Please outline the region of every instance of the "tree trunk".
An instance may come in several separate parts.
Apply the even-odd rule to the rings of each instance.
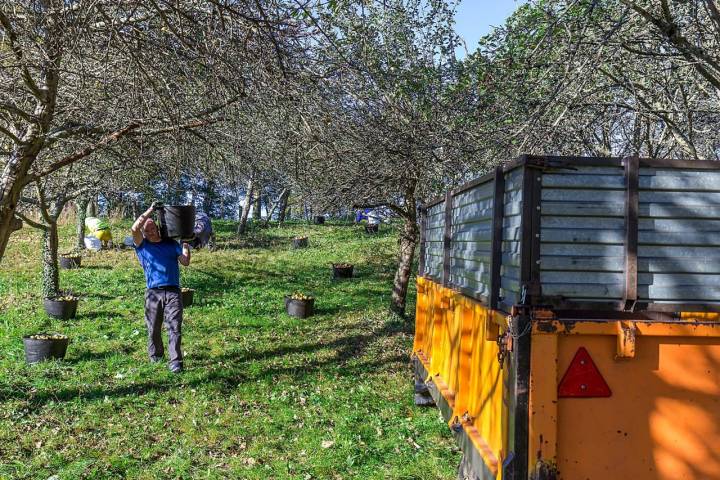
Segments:
[[[48,41],[46,45],[50,58],[40,63],[42,82],[39,86],[43,94],[43,98],[37,101],[34,110],[33,121],[26,126],[20,142],[14,146],[13,150],[0,175],[0,262],[3,258],[15,221],[15,213],[20,196],[28,181],[28,173],[33,165],[45,144],[44,134],[49,131],[53,120],[58,86],[60,61],[62,49],[53,41]],[[52,17],[48,15],[49,23],[47,33],[52,36],[57,33],[55,29],[58,25]]]
[[[419,229],[417,223],[416,213],[414,210],[414,202],[411,202],[409,208],[413,209],[404,220],[403,228],[398,243],[399,247],[398,266],[395,276],[391,300],[391,309],[397,313],[404,315],[406,306],[406,300],[409,282],[411,277],[414,255],[419,236]]]
[[[284,190],[281,196],[279,201],[279,205],[278,220],[280,224],[284,223],[286,216],[288,212],[288,201],[290,193],[290,188]]]
[[[271,219],[281,202],[283,197],[287,190],[283,190],[277,200],[271,205],[268,197],[266,197],[266,212],[267,214],[264,223],[265,226],[269,225]]]
[[[238,221],[237,234],[241,234],[240,229],[241,221],[243,214],[244,210],[242,201],[238,200]]]
[[[207,181],[203,194],[203,211],[209,216],[210,216],[214,206],[215,202],[215,185],[213,181]]]
[[[247,226],[247,221],[253,196],[254,183],[254,179],[251,177],[248,181],[246,191],[244,205],[242,208],[242,210],[238,227],[238,235],[244,234],[246,230]]]
[[[43,234],[43,252],[42,292],[44,298],[54,297],[59,295],[58,247],[58,239],[57,222],[56,221],[48,225]]]
[[[272,206],[273,208],[271,208],[271,199],[270,195],[263,195],[262,197],[263,203],[265,207],[266,218],[266,222],[269,222],[271,218],[270,219],[271,216],[274,212],[274,205]]]
[[[76,230],[77,240],[76,247],[81,250],[85,248],[84,240],[85,234],[85,223],[87,208],[89,201],[88,197],[83,197],[78,199],[76,205]]]
[[[260,188],[258,188],[256,193],[255,196],[253,208],[253,220],[260,220],[261,216],[261,209],[262,205]]]
[[[97,198],[93,198],[93,199],[89,201],[87,208],[87,216],[92,217],[97,217],[98,206],[97,203]]]
[[[23,138],[28,144],[17,148],[6,164],[0,176],[0,262],[3,257],[11,234],[14,230],[15,222],[15,212],[31,166],[35,160],[41,147],[42,139],[38,131],[39,127],[31,126]]]

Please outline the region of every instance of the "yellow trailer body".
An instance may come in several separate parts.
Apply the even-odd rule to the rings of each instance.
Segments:
[[[592,479],[687,480],[720,479],[720,325],[716,315],[685,313],[675,322],[597,319],[592,320],[558,319],[550,310],[533,311],[530,351],[527,470],[534,479]],[[414,349],[414,361],[419,377],[429,386],[429,390],[479,478],[503,479],[503,462],[508,459],[512,398],[510,362],[498,360],[501,349],[498,343],[512,318],[427,279],[419,278]],[[585,349],[612,392],[608,398],[558,398],[558,386],[580,348]]]

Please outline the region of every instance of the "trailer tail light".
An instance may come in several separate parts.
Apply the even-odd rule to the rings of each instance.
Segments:
[[[558,398],[581,398],[610,397],[612,392],[587,351],[584,347],[580,347],[576,353],[568,368],[558,386]]]

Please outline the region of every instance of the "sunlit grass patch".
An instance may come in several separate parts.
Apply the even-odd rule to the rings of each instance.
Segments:
[[[174,377],[164,364],[151,364],[146,360],[143,314],[143,275],[132,250],[88,254],[79,270],[61,271],[61,286],[81,296],[78,318],[66,322],[47,319],[42,310],[39,291],[39,236],[26,229],[13,237],[0,273],[0,478],[142,478],[236,478],[245,479],[370,478],[451,479],[458,459],[448,432],[435,409],[419,410],[412,405],[412,377],[409,361],[413,322],[387,313],[397,239],[392,231],[369,237],[360,227],[291,225],[252,230],[246,238],[236,239],[232,222],[220,222],[217,252],[196,251],[191,267],[183,270],[183,284],[196,289],[195,305],[185,311],[183,348],[186,353],[186,373]],[[30,366],[24,364],[21,335],[40,330],[59,331],[72,338],[66,361]],[[317,315],[305,320],[293,319],[284,313],[284,296],[297,290],[316,297]],[[358,278],[333,281],[331,262],[353,262]],[[307,234],[310,244],[308,249],[292,249],[292,237]],[[72,224],[61,229],[63,247],[69,247],[73,237]],[[113,227],[116,241],[123,237],[125,225]]]

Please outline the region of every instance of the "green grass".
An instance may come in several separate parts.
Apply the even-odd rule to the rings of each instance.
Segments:
[[[143,315],[144,276],[132,251],[101,252],[84,257],[82,270],[61,271],[61,286],[82,295],[77,319],[67,321],[49,320],[43,312],[40,297],[39,234],[26,228],[13,236],[0,272],[0,478],[77,479],[83,478],[196,479],[453,479],[459,455],[436,409],[419,409],[413,406],[412,375],[409,360],[412,338],[412,319],[404,320],[387,312],[397,236],[392,231],[368,238],[357,227],[293,225],[254,231],[240,241],[234,237],[232,223],[218,223],[220,251],[195,253],[191,267],[183,269],[183,285],[197,289],[195,305],[185,311],[183,336],[186,371],[178,376],[168,373],[166,365],[148,363]],[[27,366],[24,361],[21,335],[39,331],[58,331],[72,338],[66,361]],[[283,295],[299,290],[316,296],[317,315],[303,321],[285,315]],[[356,264],[357,279],[331,281],[329,262],[346,261]],[[310,249],[291,250],[291,237],[301,234],[310,236]],[[67,249],[73,236],[71,225],[61,228],[61,243]],[[116,240],[126,233],[115,225]]]

